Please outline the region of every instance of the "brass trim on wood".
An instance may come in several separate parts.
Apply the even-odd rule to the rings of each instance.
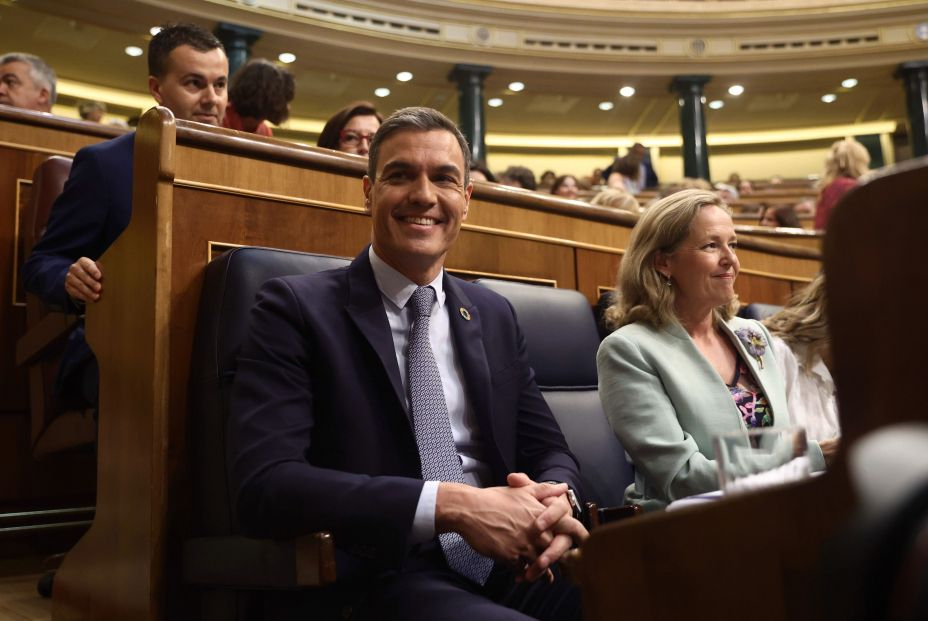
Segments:
[[[17,178],[14,208],[13,252],[12,262],[11,301],[12,306],[17,307],[26,307],[25,300],[18,301],[17,298],[19,265],[18,262],[20,231],[21,222],[20,221],[20,208],[21,188],[24,184],[30,186],[34,183],[28,179]]]
[[[0,147],[10,148],[15,150],[26,151],[36,153],[43,153],[51,155],[58,155],[68,157],[73,157],[75,152],[47,148],[34,145],[28,145],[4,141],[0,141]]]
[[[214,241],[207,241],[207,263],[211,262],[215,256],[219,256],[225,252],[238,248],[246,247],[246,245]]]
[[[496,279],[557,288],[559,282],[555,279],[551,279],[535,277],[479,271],[460,268],[446,268],[444,270],[451,274],[467,280],[469,278],[494,278]]]
[[[597,285],[597,297],[599,298],[604,294],[608,292],[616,292],[616,286],[611,286]]]
[[[783,274],[776,274],[764,271],[751,269],[742,269],[739,270],[739,274],[747,274],[757,276],[765,277],[777,280],[784,280],[792,282],[809,283],[813,280],[813,278],[794,276]]]

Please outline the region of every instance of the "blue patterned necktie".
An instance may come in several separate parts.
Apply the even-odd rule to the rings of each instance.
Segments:
[[[429,323],[435,292],[431,286],[417,288],[409,302],[413,312],[413,324],[410,330],[407,362],[409,397],[415,435],[421,463],[423,480],[464,483],[462,465],[456,450],[439,370],[429,340]],[[486,583],[494,561],[479,554],[457,533],[441,533],[439,540],[449,566],[463,576],[481,585]]]

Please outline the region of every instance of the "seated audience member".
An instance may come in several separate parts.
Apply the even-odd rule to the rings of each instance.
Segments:
[[[48,305],[73,312],[80,312],[85,304],[97,302],[104,293],[104,268],[97,260],[127,226],[131,216],[134,132],[118,138],[83,148],[75,156],[70,174],[63,191],[52,207],[46,231],[34,247],[22,270],[24,286]],[[228,64],[222,44],[211,33],[191,24],[167,25],[149,42],[148,60],[150,93],[157,103],[170,109],[177,119],[202,122],[218,126],[225,110]],[[83,327],[78,327],[69,339],[56,385],[61,386],[73,381],[62,374],[76,373],[76,382],[93,392],[84,395],[90,406],[96,402],[96,363],[83,337]]]
[[[529,168],[522,166],[509,166],[500,176],[500,183],[504,185],[521,188],[529,190],[536,190],[537,186],[534,174]]]
[[[576,199],[579,191],[579,185],[576,177],[572,175],[561,175],[555,179],[553,185],[551,186],[550,193],[559,196],[570,199]]]
[[[742,182],[742,178],[738,172],[731,172],[728,179],[727,184],[731,185],[737,188]]]
[[[0,104],[42,112],[50,112],[56,100],[56,77],[54,71],[39,57],[28,53],[11,52],[0,56]]]
[[[830,371],[831,361],[830,336],[827,323],[824,275],[820,274],[806,287],[798,292],[784,309],[763,321],[772,335],[774,353],[784,379],[791,420],[794,424],[803,426],[810,440],[824,442],[841,436],[834,382]]]
[[[223,127],[272,137],[273,133],[266,120],[278,126],[289,117],[290,103],[294,99],[295,89],[294,78],[290,72],[264,59],[253,59],[240,68],[231,79],[228,91],[228,103],[223,120]]]
[[[742,179],[738,184],[733,184],[738,190],[739,195],[743,197],[748,195],[753,194],[754,190],[752,183],[746,179]]]
[[[550,170],[546,170],[541,176],[538,185],[538,190],[550,190],[555,183],[558,177],[554,171]]]
[[[783,228],[801,228],[801,224],[796,213],[791,205],[766,206],[764,207],[759,220],[759,225],[764,227]]]
[[[650,151],[640,143],[635,143],[629,150],[627,156],[633,161],[638,163],[639,171],[637,178],[639,185],[639,191],[659,187],[659,179],[652,165],[650,155]]]
[[[343,108],[327,121],[317,141],[317,146],[363,156],[367,156],[374,135],[382,122],[382,117],[372,103],[364,101],[354,102]]]
[[[613,208],[637,214],[640,210],[639,205],[635,197],[623,190],[617,189],[607,189],[599,192],[591,199],[590,204],[593,205]]]
[[[101,123],[104,116],[107,110],[105,103],[97,101],[80,101],[77,106],[79,115],[82,120],[98,123]]]
[[[826,159],[825,172],[818,185],[819,193],[816,206],[815,221],[815,228],[819,230],[825,229],[832,210],[843,195],[857,184],[857,179],[869,170],[870,156],[864,145],[855,140],[850,138],[834,142]]]
[[[473,161],[470,166],[470,175],[472,180],[486,181],[496,183],[497,179],[489,169],[485,163],[481,161]]]
[[[800,201],[794,205],[794,211],[797,216],[814,216],[815,212],[815,199],[807,198]]]
[[[632,194],[636,194],[642,189],[638,179],[640,172],[638,163],[626,157],[622,158],[617,158],[608,172],[606,180],[606,185],[610,188],[623,189]]]
[[[332,588],[304,593],[309,611],[352,609],[352,619],[525,619],[507,607],[519,603],[523,613],[555,619],[579,618],[578,591],[548,571],[564,552],[588,535],[575,516],[569,488],[578,485],[578,466],[534,381],[518,325],[508,302],[493,292],[446,274],[442,265],[467,215],[471,191],[467,144],[457,127],[439,112],[426,108],[405,108],[388,117],[374,138],[362,191],[372,218],[372,241],[347,268],[271,280],[262,287],[250,317],[248,334],[240,354],[231,397],[229,432],[230,471],[238,517],[248,532],[264,537],[289,537],[321,530],[332,531],[338,555],[338,581]],[[308,619],[306,611],[289,608],[295,618]]]
[[[714,193],[687,189],[660,200],[646,210],[634,228],[619,271],[617,303],[607,310],[607,319],[616,330],[603,341],[597,356],[600,396],[610,424],[636,467],[636,480],[626,491],[626,502],[642,504],[646,510],[661,508],[673,500],[718,489],[713,437],[720,433],[765,427],[784,428],[791,424],[784,387],[766,328],[758,322],[736,317],[737,299],[733,286],[739,270],[736,235],[729,208]],[[810,457],[815,470],[824,468],[823,450],[834,448],[810,443]]]
[[[714,186],[716,194],[722,199],[722,201],[727,203],[739,199],[739,195],[735,186],[723,183],[718,183]]]

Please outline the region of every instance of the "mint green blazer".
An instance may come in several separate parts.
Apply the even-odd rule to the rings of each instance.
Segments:
[[[728,388],[715,370],[699,351],[682,326],[676,323],[659,330],[639,321],[618,329],[603,341],[597,355],[600,397],[608,420],[635,467],[637,479],[625,491],[626,502],[641,504],[646,510],[661,509],[673,500],[719,489],[713,441],[716,435],[746,428]],[[774,417],[774,427],[788,427],[790,423],[783,379],[778,369],[769,333],[760,322],[735,317],[723,325],[723,330],[731,339],[741,357],[746,361],[767,397]],[[748,352],[733,331],[746,326],[762,334],[767,344],[760,362]],[[814,470],[824,470],[824,461],[819,444],[809,442],[809,456]]]

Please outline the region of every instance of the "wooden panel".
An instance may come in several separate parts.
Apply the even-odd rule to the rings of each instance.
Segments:
[[[592,306],[596,304],[600,296],[605,290],[616,288],[618,270],[621,263],[622,255],[617,253],[611,253],[592,251],[584,249],[576,249],[576,255],[578,278],[578,288],[588,299]]]

